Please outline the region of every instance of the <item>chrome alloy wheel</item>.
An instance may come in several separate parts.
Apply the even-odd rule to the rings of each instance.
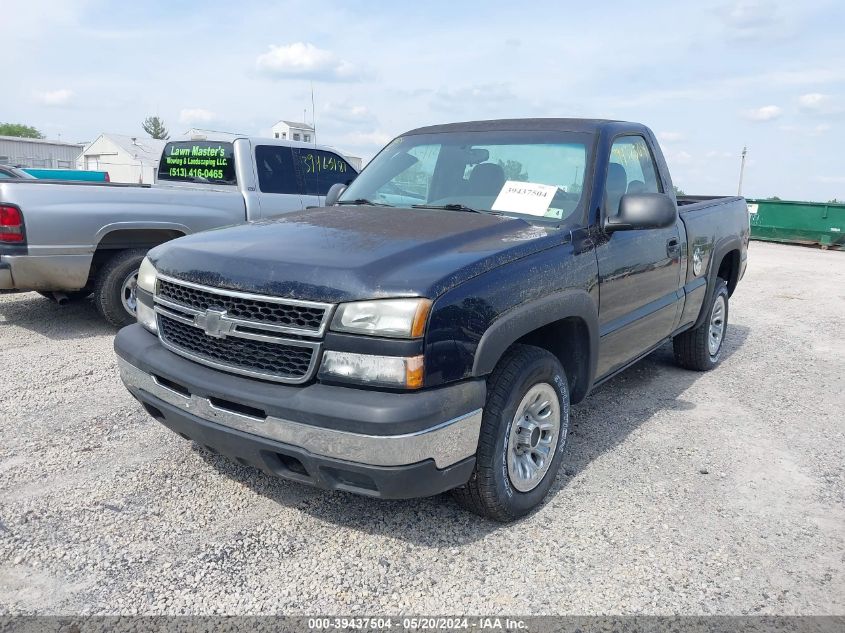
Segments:
[[[553,460],[558,441],[561,422],[561,411],[559,398],[554,388],[549,383],[540,383],[532,386],[522,399],[510,427],[506,454],[509,479],[513,487],[520,492],[528,492],[534,489],[543,479]]]
[[[725,319],[726,311],[726,303],[723,295],[718,295],[715,301],[711,312],[708,339],[708,349],[711,357],[715,357],[719,351],[723,340],[726,323]]]
[[[137,300],[137,296],[136,291],[137,287],[138,271],[136,270],[128,275],[123,282],[121,288],[121,301],[124,308],[128,313],[134,316],[136,314]]]

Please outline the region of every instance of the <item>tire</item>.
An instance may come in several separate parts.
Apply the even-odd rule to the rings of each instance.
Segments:
[[[555,356],[541,348],[525,345],[516,345],[507,352],[488,379],[488,393],[482,419],[475,469],[468,483],[453,491],[453,496],[465,508],[484,517],[501,522],[512,521],[529,513],[540,504],[545,497],[558,472],[567,438],[570,407],[568,385],[563,368]],[[541,449],[544,438],[548,441],[549,455],[540,471],[545,469],[530,489],[525,489],[530,483],[511,472],[511,466],[519,457],[519,443],[511,440],[521,438],[528,428],[514,425],[524,420],[533,425],[533,419],[526,418],[515,419],[518,411],[523,412],[525,399],[532,399],[534,393],[541,393],[537,406],[548,400],[552,417],[556,406],[559,416],[559,428],[554,438],[542,431],[534,445]],[[533,442],[537,430],[529,432],[523,442]],[[537,409],[541,413],[546,409]]]
[[[130,249],[118,252],[104,263],[96,274],[93,291],[95,306],[102,316],[110,323],[116,326],[121,327],[134,323],[136,319],[134,311],[128,308],[134,300],[134,289],[124,302],[125,283],[129,283],[130,276],[134,274],[137,279],[137,273],[146,251],[142,249]]]
[[[673,340],[674,357],[677,364],[684,368],[699,371],[707,371],[715,368],[719,362],[726,335],[728,330],[729,296],[727,284],[723,279],[718,279],[710,303],[707,308],[707,317],[701,325],[676,336]],[[721,330],[717,344],[711,345],[711,326],[716,327],[716,320],[721,322]],[[721,306],[721,317],[718,313],[718,306]]]

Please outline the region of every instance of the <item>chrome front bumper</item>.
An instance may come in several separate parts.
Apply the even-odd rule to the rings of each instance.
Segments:
[[[403,466],[433,460],[438,469],[446,468],[476,454],[483,410],[477,409],[414,433],[395,435],[370,435],[319,427],[313,425],[272,416],[258,417],[235,411],[213,403],[210,399],[193,394],[187,395],[162,384],[158,379],[118,356],[117,360],[122,380],[131,392],[141,391],[208,422],[299,448],[318,456],[373,466]]]

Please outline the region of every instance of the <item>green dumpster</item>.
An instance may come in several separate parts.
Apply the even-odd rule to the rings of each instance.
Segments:
[[[845,246],[845,203],[819,203],[773,200],[754,200],[748,199],[751,230],[751,239],[806,244],[818,244],[823,248]]]

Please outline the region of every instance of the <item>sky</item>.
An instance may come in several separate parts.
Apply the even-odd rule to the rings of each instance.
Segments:
[[[743,195],[801,200],[845,200],[845,3],[841,0],[699,0],[695,2],[512,2],[458,0],[407,2],[304,0],[287,1],[121,2],[90,0],[2,0],[0,39],[4,45],[0,121],[32,124],[49,138],[87,142],[103,132],[144,136],[140,124],[147,115],[159,115],[174,136],[194,127],[265,136],[278,119],[316,121],[318,141],[367,159],[397,134],[428,124],[509,117],[590,117],[639,121],[656,131],[676,184],[688,194],[736,194],[742,148],[748,148]]]

